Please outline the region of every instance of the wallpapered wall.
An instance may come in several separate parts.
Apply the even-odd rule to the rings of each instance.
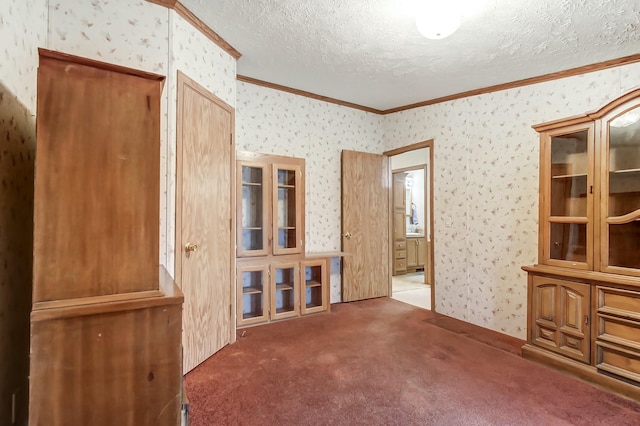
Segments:
[[[472,97],[392,114],[383,118],[385,149],[391,149],[434,138],[434,163],[435,269],[437,310],[441,313],[521,338],[526,335],[526,275],[519,267],[537,262],[538,183],[539,140],[531,125],[584,113],[595,109],[640,84],[640,63],[509,90]]]
[[[0,8],[0,137],[0,355],[0,424],[11,424],[11,394],[17,393],[17,424],[26,424],[28,396],[29,328],[29,313],[31,309],[32,233],[35,135],[36,83],[39,47],[45,48],[156,73],[167,76],[162,100],[161,157],[161,196],[160,263],[173,269],[173,241],[175,190],[175,149],[167,141],[175,139],[175,114],[169,119],[169,101],[175,103],[175,74],[179,68],[234,107],[235,101],[235,60],[217,47],[175,13],[163,7],[141,0],[64,1],[60,0],[9,0],[9,4]],[[204,53],[207,59],[197,60]]]
[[[48,49],[155,73],[166,76],[169,68],[169,9],[140,0],[135,1],[119,0],[84,1],[50,0],[49,6],[48,39]],[[162,99],[161,142],[161,172],[160,263],[165,264],[167,257],[167,223],[169,219],[166,214],[168,201],[167,192],[167,173],[169,153],[167,138],[167,83],[166,80]]]
[[[161,160],[161,176],[160,261],[172,274],[174,269],[175,201],[175,136],[177,71],[180,70],[230,105],[235,106],[236,82],[235,59],[222,50],[172,10],[145,1],[109,0],[87,2],[58,0],[49,4],[49,44],[51,49],[160,74],[167,77],[162,99]]]
[[[172,10],[170,16],[170,55],[168,81],[168,123],[176,123],[177,109],[177,74],[178,70],[197,82],[230,106],[235,107],[236,99],[236,60],[214,44],[201,33],[195,30],[193,26]],[[168,199],[166,216],[171,219],[167,221],[166,234],[170,236],[167,240],[167,259],[165,264],[169,272],[173,275],[175,258],[175,240],[176,178],[176,128],[173,124],[169,129],[169,140],[174,143],[169,144],[167,184],[168,192]]]
[[[340,155],[342,149],[380,153],[384,151],[383,137],[380,125],[380,116],[365,112],[238,81],[236,120],[236,149],[305,158],[306,170],[306,252],[336,251],[341,249]],[[333,258],[331,264],[331,303],[341,301],[340,289],[339,259]]]
[[[29,355],[29,315],[31,308],[32,254],[32,234],[35,132],[37,47],[43,45],[46,38],[46,0],[10,0],[0,7],[0,336],[0,424],[11,424],[12,394],[16,399],[16,424],[27,425]]]

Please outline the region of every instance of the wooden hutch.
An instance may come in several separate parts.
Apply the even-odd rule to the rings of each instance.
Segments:
[[[31,342],[29,424],[34,425],[177,425],[180,421],[182,373],[181,367],[182,295],[167,272],[159,266],[160,172],[160,101],[165,77],[41,49],[38,74],[37,143],[35,175],[33,302],[31,317]]]
[[[522,268],[528,273],[528,327],[527,344],[522,348],[523,356],[569,372],[635,399],[640,399],[640,88],[615,100],[593,113],[534,126],[541,139],[540,164],[539,264]]]
[[[238,151],[236,168],[237,174],[237,326],[242,327],[329,310],[328,262],[330,254],[305,255],[305,159]]]

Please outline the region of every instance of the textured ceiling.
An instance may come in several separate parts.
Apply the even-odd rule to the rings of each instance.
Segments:
[[[237,66],[238,74],[381,110],[390,109],[467,91],[551,73],[640,53],[640,0],[443,0],[449,2],[469,2],[471,7],[459,6],[465,12],[460,30],[444,40],[429,40],[418,34],[409,0],[181,0],[181,2],[242,54]]]

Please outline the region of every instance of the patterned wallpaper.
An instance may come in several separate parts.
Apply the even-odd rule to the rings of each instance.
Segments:
[[[178,69],[197,81],[231,106],[235,106],[236,86],[236,61],[192,26],[174,11],[145,1],[109,0],[86,2],[66,2],[58,0],[50,4],[50,43],[52,49],[160,74],[167,76],[162,102],[161,159],[161,178],[160,261],[173,275],[175,250],[175,154],[176,86]]]
[[[380,153],[384,151],[383,137],[380,125],[380,116],[366,112],[238,81],[236,120],[236,149],[305,158],[306,170],[306,252],[335,251],[341,248],[340,195],[340,156],[343,149]],[[339,302],[341,298],[339,259],[333,258],[331,264],[331,303]]]
[[[235,108],[236,100],[236,60],[212,42],[175,12],[170,11],[170,55],[168,79],[168,123],[176,123],[177,107],[177,74],[179,70],[231,106]],[[167,270],[173,275],[175,258],[175,232],[176,158],[176,126],[170,125],[168,141],[173,141],[168,148],[168,162],[167,187],[168,199],[166,216],[171,219],[166,223],[166,235],[172,236],[167,241]]]
[[[537,262],[538,183],[539,141],[531,125],[592,111],[623,93],[640,84],[640,63],[534,85],[467,98],[392,114],[383,118],[385,149],[391,149],[434,138],[434,187],[436,303],[438,312],[521,338],[526,336],[526,275],[519,267]]]
[[[49,7],[48,49],[54,50],[167,76],[169,67],[169,9],[141,0],[116,0],[76,1],[50,0]],[[167,226],[172,220],[167,216],[168,208],[167,170],[169,166],[168,126],[167,105],[168,97],[167,80],[165,85],[161,106],[161,175],[160,260],[161,265],[167,263],[167,241],[174,239],[167,231]]]
[[[0,424],[11,424],[11,397],[16,394],[16,424],[27,425],[29,357],[29,316],[31,308],[33,205],[36,94],[37,47],[44,45],[46,38],[47,0],[9,0],[0,9],[0,339]]]

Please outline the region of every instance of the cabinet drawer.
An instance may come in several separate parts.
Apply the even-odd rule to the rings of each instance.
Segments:
[[[596,366],[599,370],[629,379],[640,383],[640,352],[624,348],[618,345],[598,341],[596,344],[597,349],[596,362]]]
[[[395,254],[395,258],[396,260],[401,259],[406,259],[406,250],[396,250]]]
[[[401,250],[406,250],[406,241],[396,241],[395,244],[395,249],[396,251]]]
[[[598,301],[598,314],[609,314],[633,320],[640,321],[640,292],[631,291],[599,286],[597,287]]]
[[[406,259],[398,259],[400,260],[395,260],[395,270],[399,271],[403,271],[406,270]]]
[[[598,314],[598,339],[628,347],[640,352],[640,322],[636,321],[619,318],[608,315]]]

